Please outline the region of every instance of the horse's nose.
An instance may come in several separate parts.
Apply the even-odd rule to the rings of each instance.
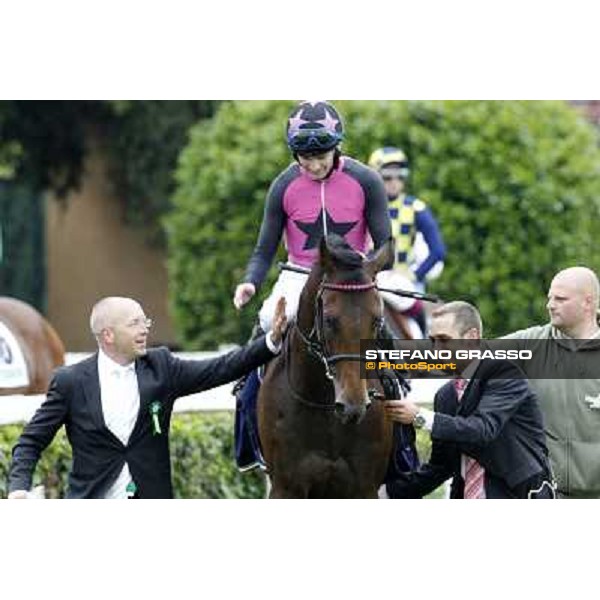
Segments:
[[[342,401],[336,401],[335,406],[335,410],[336,414],[343,424],[358,424],[364,418],[368,404],[352,404]]]

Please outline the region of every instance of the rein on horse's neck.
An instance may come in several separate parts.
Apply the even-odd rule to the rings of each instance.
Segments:
[[[331,410],[335,408],[335,398],[333,384],[327,377],[323,363],[307,351],[299,325],[295,323],[286,339],[284,350],[284,366],[289,389],[294,398],[304,405],[313,408]],[[312,397],[323,398],[320,403],[307,399]]]

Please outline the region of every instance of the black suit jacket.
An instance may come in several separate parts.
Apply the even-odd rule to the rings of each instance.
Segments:
[[[476,459],[485,468],[485,489],[487,498],[525,498],[532,484],[549,476],[548,453],[545,440],[542,416],[536,396],[519,368],[507,361],[484,360],[480,364],[465,390],[460,404],[452,381],[439,389],[434,399],[435,416],[432,431],[432,451],[429,463],[424,464],[416,471],[403,475],[386,486],[391,498],[418,498],[431,492],[452,476],[451,498],[464,498],[464,482],[461,475],[461,455],[465,454]]]
[[[25,428],[13,450],[13,459],[9,475],[9,490],[30,489],[33,472],[42,452],[51,442],[59,428],[64,424],[73,453],[73,463],[69,478],[68,498],[101,498],[116,479],[127,461],[140,498],[172,498],[171,472],[169,450],[169,428],[174,402],[178,397],[206,390],[235,380],[250,370],[263,364],[273,356],[262,337],[251,344],[222,356],[200,361],[179,360],[166,348],[149,349],[147,354],[135,361],[140,397],[140,410],[132,433],[126,446],[106,427],[102,411],[97,361],[98,353],[79,363],[57,370],[50,384],[46,399]],[[159,418],[162,434],[154,435],[150,405],[156,402],[160,403]]]

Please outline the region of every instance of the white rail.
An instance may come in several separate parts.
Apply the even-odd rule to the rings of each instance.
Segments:
[[[175,404],[174,412],[219,411],[235,410],[235,400],[231,393],[234,384],[227,384],[210,390],[179,398]],[[0,425],[27,422],[33,415],[46,397],[42,395],[12,395],[10,396],[0,396]],[[417,403],[428,404],[432,403],[435,392],[446,380],[421,379],[411,382],[413,389],[409,397]],[[175,353],[179,358],[188,359],[204,359],[216,356],[223,352],[196,352],[194,353]],[[66,364],[73,364],[87,357],[89,353],[66,353]]]

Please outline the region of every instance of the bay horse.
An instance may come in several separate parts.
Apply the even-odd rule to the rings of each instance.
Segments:
[[[54,369],[64,364],[65,354],[64,346],[58,334],[46,319],[35,309],[27,303],[11,297],[0,297],[0,321],[12,334],[22,352],[26,367],[29,383],[20,387],[3,387],[0,383],[0,395],[23,394],[41,394],[46,392]],[[0,360],[3,364],[7,364],[13,359],[11,350],[4,339],[0,336]]]
[[[297,317],[284,341],[284,348],[268,367],[258,396],[258,424],[263,453],[271,485],[270,498],[375,498],[386,473],[393,441],[393,424],[384,414],[382,403],[375,399],[374,386],[380,382],[361,378],[360,339],[378,339],[383,327],[383,304],[374,282],[375,274],[393,259],[393,246],[391,241],[368,260],[356,252],[339,236],[329,235],[321,241],[319,259],[313,267],[301,295]]]

